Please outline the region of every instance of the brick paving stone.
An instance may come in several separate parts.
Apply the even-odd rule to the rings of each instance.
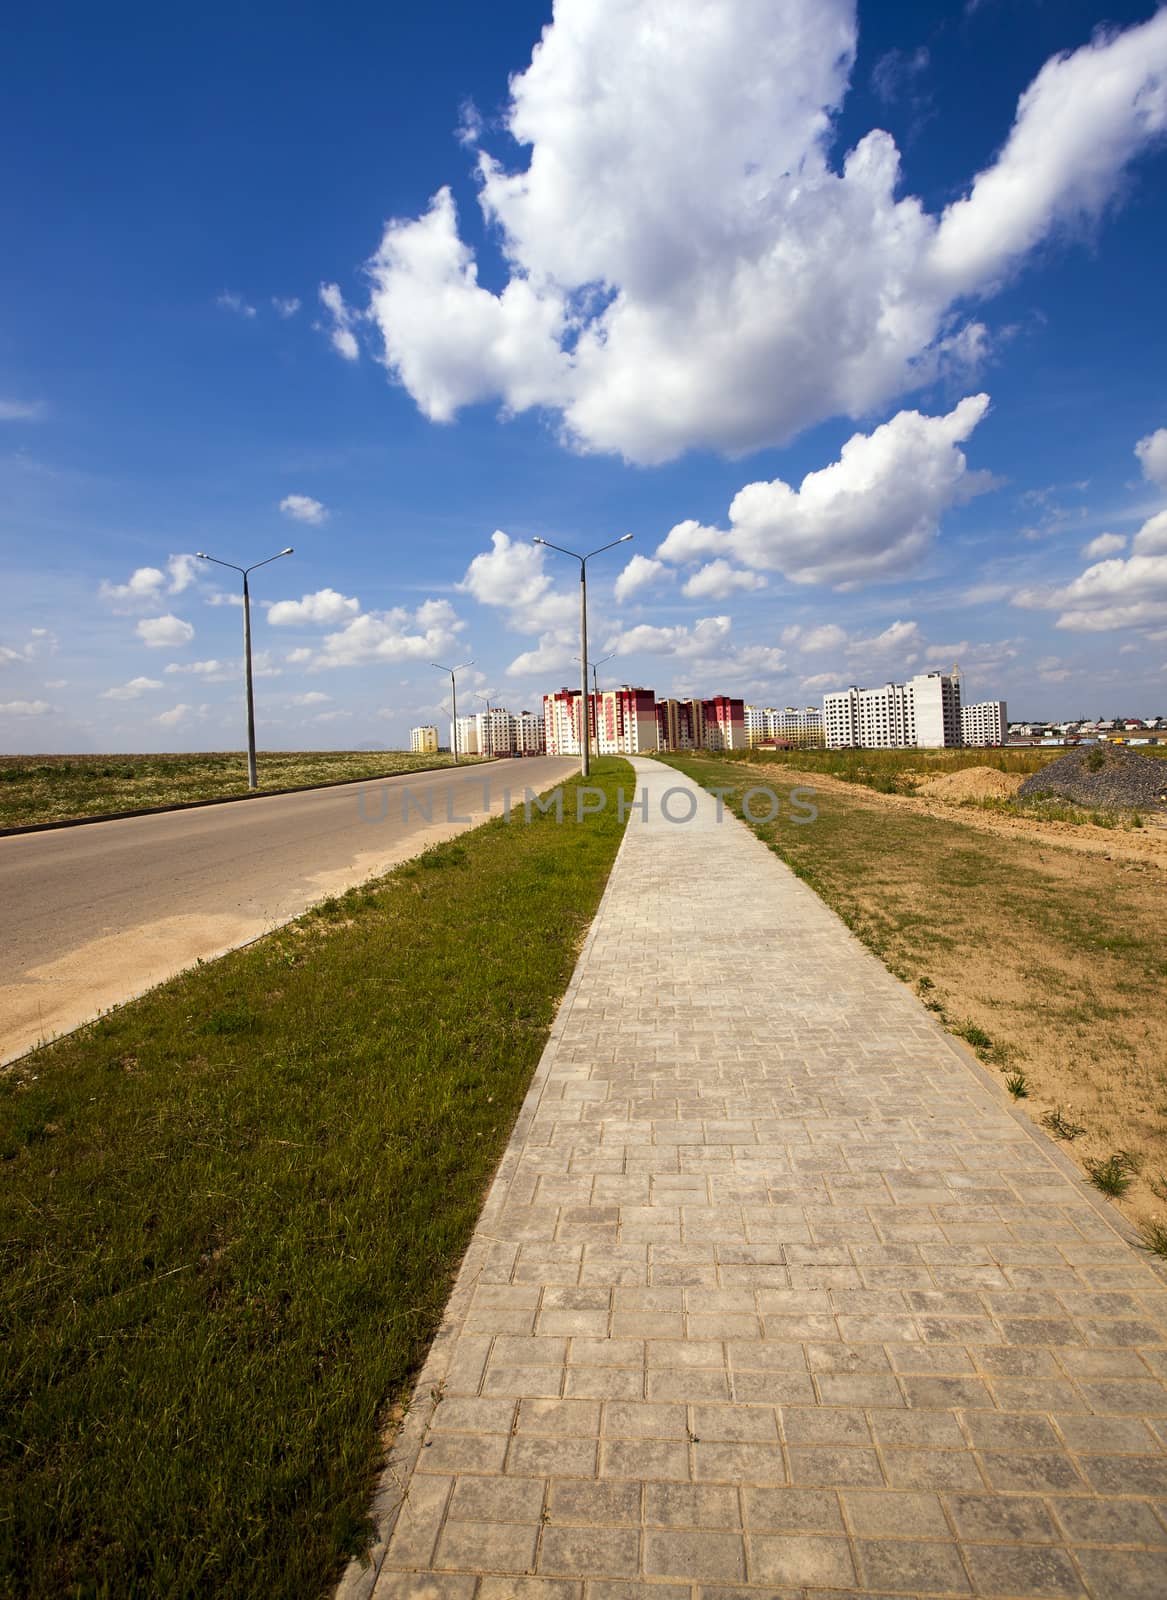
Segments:
[[[1167,1594],[1167,1278],[1012,1108],[920,1005],[769,850],[700,791],[693,824],[663,824],[656,805],[665,788],[695,788],[677,773],[637,757],[636,782],[650,794],[649,821],[635,813],[374,1503],[373,1561],[344,1575],[339,1600],[733,1600],[977,1594],[983,1600],[1162,1600]]]

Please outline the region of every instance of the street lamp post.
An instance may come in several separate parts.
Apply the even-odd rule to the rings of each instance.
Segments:
[[[458,764],[456,683],[455,676],[456,672],[474,664],[472,660],[453,667],[445,666],[441,664],[431,663],[434,668],[448,673],[451,681],[452,703],[452,751],[454,764]]]
[[[610,653],[597,661],[593,660],[591,666],[593,685],[593,699],[596,709],[595,743],[597,757],[600,752],[600,744],[598,724],[599,709],[598,666],[615,658],[615,653]],[[574,660],[581,660],[575,656]]]
[[[552,549],[576,559],[580,564],[581,589],[580,593],[581,661],[581,776],[586,779],[590,774],[590,725],[588,702],[586,563],[593,557],[621,543],[631,540],[634,536],[631,533],[583,555],[552,543],[539,537],[533,539],[534,543]]]
[[[223,561],[204,552],[196,552],[197,558],[226,567],[241,574],[243,581],[244,641],[248,747],[248,788],[253,791],[258,788],[257,775],[250,616],[249,573],[294,552],[293,547],[287,547],[271,557],[245,568]]]

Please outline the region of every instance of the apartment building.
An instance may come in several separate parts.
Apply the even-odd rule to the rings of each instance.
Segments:
[[[889,683],[878,689],[860,689],[854,686],[824,696],[823,721],[825,741],[828,748],[938,748],[959,746],[962,742],[959,676],[935,672],[917,675],[904,684]]]
[[[580,726],[582,713],[580,691],[564,687],[553,693],[544,694],[543,700],[546,753],[550,755],[579,755],[581,751]],[[594,696],[590,696],[590,716],[595,716]]]
[[[477,715],[471,714],[458,717],[451,725],[451,748],[459,755],[480,755]]]
[[[1004,700],[993,700],[960,707],[962,740],[965,746],[998,746],[1005,744],[1008,733],[1007,708]]]
[[[410,749],[412,753],[427,754],[436,754],[439,748],[437,727],[433,725],[425,725],[412,728],[410,732]]]
[[[524,710],[514,717],[514,753],[518,755],[530,755],[543,754],[546,749],[545,721],[543,715]]]
[[[744,709],[744,725],[747,744],[751,747],[762,744],[806,746],[821,746],[823,742],[823,724],[822,713],[818,707],[786,707],[782,709],[745,704]]]
[[[692,702],[683,702],[674,698],[667,698],[656,702],[658,749],[662,751],[690,750],[696,747],[693,731],[693,721],[691,713]]]
[[[657,751],[659,744],[656,698],[653,690],[625,685],[618,689],[604,691],[600,694],[596,722],[596,747],[601,754],[633,754]]]
[[[477,743],[477,753],[483,756],[506,756],[512,754],[516,747],[515,719],[510,712],[503,708],[488,709],[475,715]]]
[[[701,744],[703,748],[713,751],[741,749],[746,748],[745,709],[743,700],[725,696],[717,696],[702,702],[704,728]]]

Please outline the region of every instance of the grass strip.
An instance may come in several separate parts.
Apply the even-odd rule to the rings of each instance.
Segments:
[[[597,760],[591,782],[609,795],[605,811],[575,822],[574,784],[564,785],[564,814],[494,821],[322,906],[255,945],[192,971],[21,1063],[0,1084],[3,1352],[0,1356],[0,1592],[10,1595],[305,1597],[325,1594],[363,1535],[384,1416],[403,1399],[432,1334],[620,842],[614,788],[632,788],[626,762]]]
[[[170,755],[76,756],[0,756],[0,827],[10,828],[199,801],[225,799],[248,793],[246,756],[234,752]],[[376,778],[434,769],[452,764],[452,757],[394,751],[318,752],[260,752],[256,760],[260,792]]]
[[[751,786],[771,789],[780,803],[778,820],[755,824],[754,830],[898,977],[911,984],[938,1021],[1002,1074],[1003,1086],[1025,1103],[1026,1112],[1061,1138],[1084,1172],[1118,1154],[1138,1161],[1140,1176],[1123,1191],[1123,1210],[1136,1223],[1167,1225],[1167,943],[1163,935],[1162,880],[1157,868],[979,830],[960,820],[889,807],[863,789],[811,788],[813,777],[791,780],[778,766],[750,767],[719,757],[660,757],[706,787],[723,787],[728,807],[741,817],[743,792]],[[767,815],[769,803],[761,793],[750,801],[753,815]],[[810,802],[818,812],[813,822],[801,821]]]

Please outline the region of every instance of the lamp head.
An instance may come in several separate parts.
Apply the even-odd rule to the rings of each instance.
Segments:
[[[294,552],[294,547],[288,547],[279,552],[280,557],[290,555]]]
[[[537,536],[533,536],[532,542],[539,545],[546,545],[547,541]]]
[[[199,552],[195,552],[196,558],[201,559],[211,559],[206,553],[201,551]]]
[[[622,538],[616,542],[626,542],[633,539],[634,535],[631,532],[621,537]]]

